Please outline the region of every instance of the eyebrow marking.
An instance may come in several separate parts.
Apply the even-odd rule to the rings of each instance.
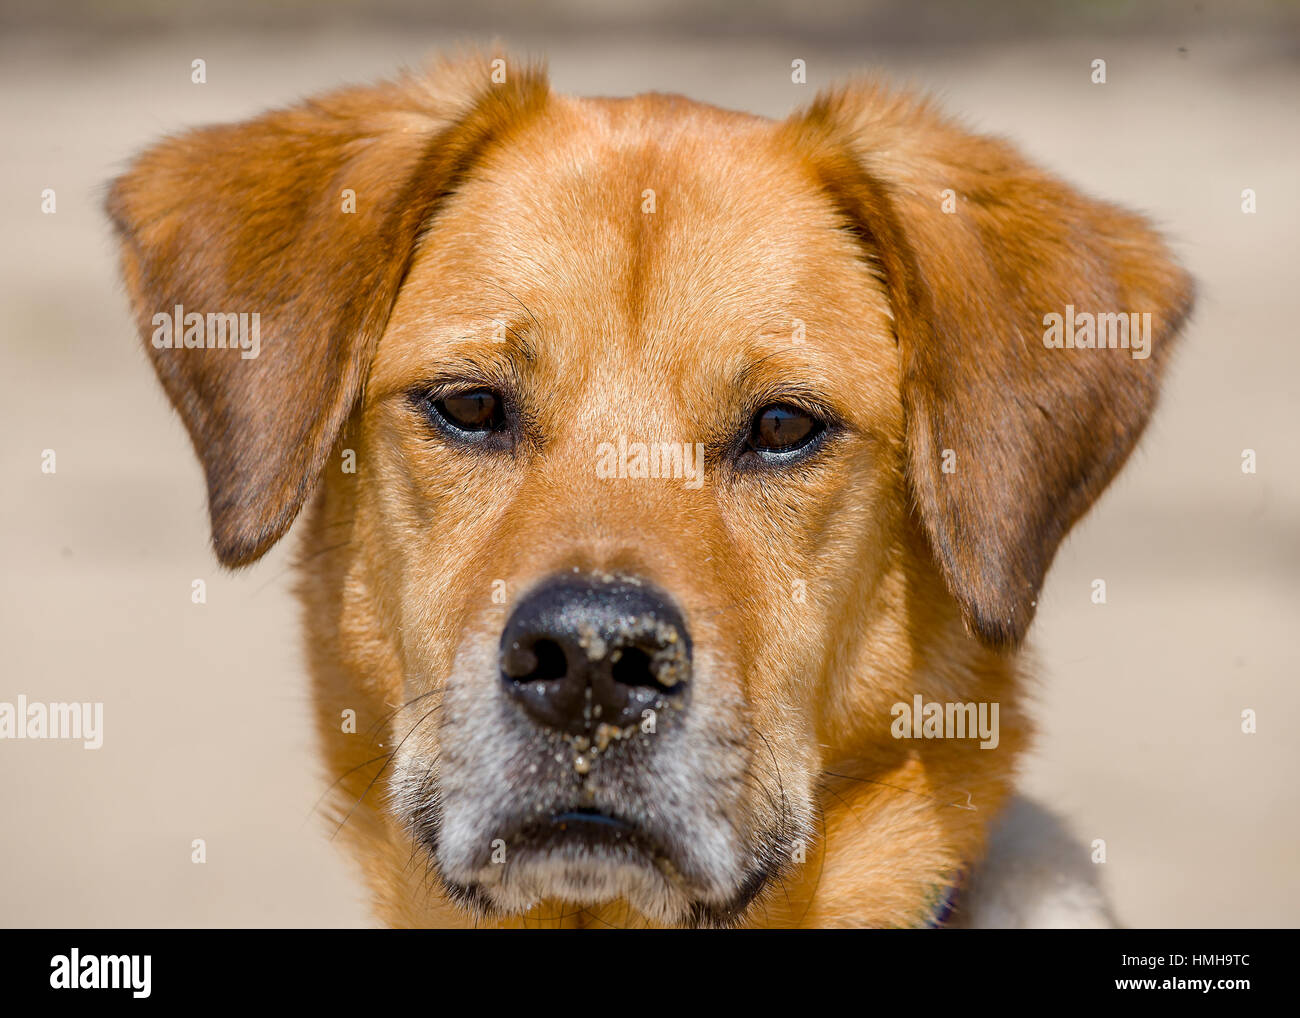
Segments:
[[[485,314],[480,312],[473,317],[485,322],[490,322],[494,326],[504,327],[507,334],[507,342],[510,347],[517,350],[522,358],[529,363],[536,359],[536,350],[526,334],[519,331],[509,319],[498,315]],[[470,341],[479,338],[472,333],[459,334],[456,339],[463,341]]]
[[[507,388],[517,393],[522,386],[524,367],[531,359],[523,347],[526,341],[521,338],[504,344],[494,344],[493,348],[485,349],[480,346],[451,353],[439,362],[436,368],[421,384],[440,385],[462,381],[475,381],[488,385]]]
[[[494,287],[504,293],[518,304],[539,331],[543,328],[542,324],[532,311],[518,296],[496,281],[480,276],[480,280],[490,286]],[[523,336],[519,336],[524,346],[523,352],[526,360],[531,361],[535,359],[535,351]]]
[[[748,360],[736,373],[733,385],[738,388],[747,388],[751,378],[765,362],[775,357],[783,355],[796,348],[792,342],[789,346],[771,350],[761,356]]]

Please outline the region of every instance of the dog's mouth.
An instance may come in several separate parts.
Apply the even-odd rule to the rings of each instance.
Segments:
[[[524,821],[509,828],[499,837],[504,844],[507,863],[532,863],[573,864],[590,867],[642,866],[656,871],[665,881],[684,891],[689,882],[683,877],[674,861],[676,854],[664,840],[636,820],[593,807],[569,807],[555,810],[543,818]]]
[[[564,807],[508,827],[493,841],[500,853],[478,868],[473,879],[458,881],[441,872],[443,886],[460,906],[489,915],[518,914],[530,905],[549,899],[580,906],[596,906],[624,896],[651,918],[677,925],[696,926],[728,926],[736,923],[772,877],[767,865],[749,871],[737,887],[720,901],[716,892],[708,893],[687,871],[682,854],[636,819],[591,807]]]
[[[513,840],[518,847],[542,851],[561,850],[571,846],[589,849],[604,848],[637,852],[652,857],[659,857],[667,855],[659,845],[635,824],[621,817],[593,808],[577,808],[554,813],[544,821],[527,823],[518,829]]]

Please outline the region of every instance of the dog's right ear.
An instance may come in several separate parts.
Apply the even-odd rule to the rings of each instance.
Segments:
[[[122,270],[137,321],[160,381],[187,428],[206,475],[213,544],[220,562],[233,567],[257,560],[285,533],[313,488],[364,386],[372,357],[420,237],[439,203],[456,189],[485,150],[543,107],[549,95],[543,71],[476,56],[380,86],[347,89],[241,124],[196,129],[148,149],[112,186],[105,206],[121,241]],[[236,322],[228,315],[245,315],[244,346],[228,335],[221,349],[212,325]]]

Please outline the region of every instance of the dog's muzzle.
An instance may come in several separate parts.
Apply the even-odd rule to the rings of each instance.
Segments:
[[[444,889],[463,907],[519,915],[547,900],[586,907],[621,900],[657,923],[712,925],[733,923],[789,855],[788,840],[806,832],[783,817],[750,816],[751,757],[734,731],[744,722],[744,702],[718,679],[718,663],[703,643],[696,649],[684,613],[667,594],[637,576],[573,572],[551,575],[520,595],[497,638],[481,630],[461,648],[446,690],[436,767],[410,742],[393,780],[396,809],[435,860]]]

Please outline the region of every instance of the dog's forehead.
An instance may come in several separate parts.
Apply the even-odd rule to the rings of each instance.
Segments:
[[[670,96],[652,95],[625,99],[558,99],[493,147],[435,217],[413,264],[394,314],[394,330],[406,338],[401,352],[381,346],[381,361],[436,359],[469,343],[506,342],[523,335],[539,342],[550,359],[587,359],[589,340],[598,336],[606,363],[637,368],[719,357],[719,346],[757,356],[798,343],[814,358],[828,337],[862,336],[864,314],[883,322],[889,313],[878,281],[832,203],[771,121]]]

